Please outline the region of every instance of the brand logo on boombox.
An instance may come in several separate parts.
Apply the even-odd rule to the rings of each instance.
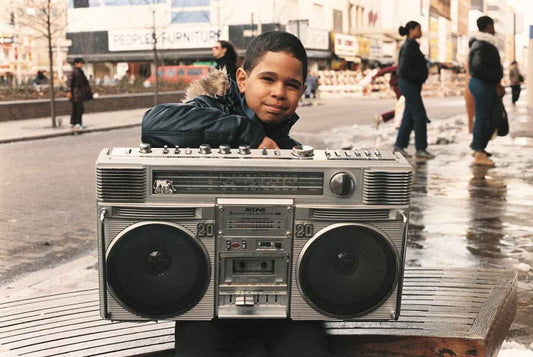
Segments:
[[[196,320],[258,318],[305,320],[385,321],[399,318],[412,174],[412,169],[403,156],[389,152],[358,150],[315,151],[311,149],[283,150],[233,150],[225,147],[218,150],[147,148],[144,144],[142,150],[127,148],[104,149],[96,163],[100,294],[100,311],[104,318],[115,320]]]
[[[246,207],[245,210],[245,212],[249,213],[253,213],[262,212],[262,213],[266,212],[266,208],[262,207]]]

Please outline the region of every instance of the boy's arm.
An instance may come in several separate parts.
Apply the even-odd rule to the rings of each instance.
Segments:
[[[212,146],[227,145],[234,147],[245,144],[255,148],[260,144],[266,135],[261,123],[256,120],[239,115],[226,113],[217,109],[205,107],[198,107],[192,104],[162,104],[156,106],[144,114],[142,125],[142,142],[149,143],[154,147],[171,146],[179,145],[181,147],[197,147],[202,144],[208,144]]]

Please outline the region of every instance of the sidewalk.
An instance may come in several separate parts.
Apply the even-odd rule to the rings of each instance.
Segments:
[[[144,112],[150,108],[143,109],[138,109],[108,112],[90,113],[83,115],[83,124],[87,128],[80,130],[72,130],[70,127],[70,117],[66,116],[57,116],[56,121],[58,127],[52,128],[50,117],[33,119],[0,122],[0,144],[12,142],[40,139],[71,135],[77,135],[90,132],[140,126]]]

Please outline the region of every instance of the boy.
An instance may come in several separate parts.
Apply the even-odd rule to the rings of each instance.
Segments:
[[[227,145],[234,147],[241,145],[248,145],[253,148],[288,149],[299,144],[289,136],[289,130],[299,118],[294,112],[304,91],[307,71],[307,58],[305,49],[299,39],[290,33],[279,31],[274,31],[261,34],[250,43],[247,49],[243,66],[236,71],[236,83],[227,79],[221,83],[216,83],[208,79],[192,85],[201,86],[200,95],[182,104],[159,104],[144,114],[142,126],[142,141],[156,147],[168,146],[197,147],[202,144],[208,144],[212,146]],[[217,74],[210,73],[211,77],[216,78]]]

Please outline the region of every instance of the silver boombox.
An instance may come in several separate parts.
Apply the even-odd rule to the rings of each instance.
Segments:
[[[390,320],[399,318],[412,178],[412,168],[402,155],[371,150],[314,150],[309,147],[296,147],[292,150],[249,149],[246,145],[234,150],[227,146],[212,149],[207,144],[195,149],[157,148],[144,144],[139,148],[103,149],[96,163],[100,298],[101,317],[114,320],[201,320],[239,318],[289,318],[295,320]]]

